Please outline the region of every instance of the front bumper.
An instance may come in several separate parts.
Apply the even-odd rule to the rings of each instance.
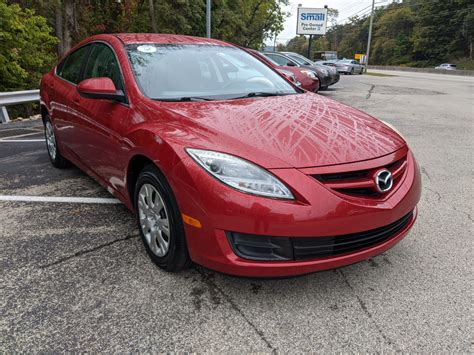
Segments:
[[[332,79],[331,75],[329,75],[325,76],[319,77],[320,82],[320,86],[323,87],[327,87],[333,84],[333,77]]]
[[[339,72],[335,71],[337,72],[331,73],[331,85],[335,84],[336,83],[340,80],[340,76]]]
[[[272,169],[272,173],[288,184],[298,199],[294,201],[275,200],[246,194],[232,189],[215,180],[189,158],[182,161],[175,171],[174,180],[170,182],[176,195],[181,212],[201,221],[201,228],[185,225],[186,238],[189,252],[193,261],[206,267],[229,274],[253,277],[274,277],[296,275],[348,265],[374,256],[390,248],[404,237],[415,221],[416,217],[416,206],[420,198],[421,190],[421,179],[418,167],[412,155],[408,152],[408,164],[406,176],[396,189],[386,199],[374,200],[359,198],[347,198],[330,190],[308,175],[297,169]],[[309,237],[339,236],[376,229],[391,224],[413,211],[413,215],[405,226],[389,238],[375,245],[348,253],[319,258],[301,260],[267,261],[248,260],[238,256],[231,247],[227,233],[234,232],[265,236],[302,238]]]

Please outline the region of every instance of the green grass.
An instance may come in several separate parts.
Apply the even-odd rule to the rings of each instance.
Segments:
[[[457,65],[457,69],[460,70],[474,70],[474,60],[468,58],[464,58],[453,62]]]
[[[395,77],[396,75],[385,74],[381,73],[367,72],[366,71],[366,75],[374,76],[383,77]]]

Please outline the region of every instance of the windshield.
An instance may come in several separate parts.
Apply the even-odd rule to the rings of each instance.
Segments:
[[[266,65],[245,51],[229,46],[207,45],[193,45],[134,44],[125,46],[135,78],[143,93],[149,98],[159,100],[174,100],[195,99],[212,100],[259,96],[263,94],[280,95],[294,94],[299,93],[293,86]]]
[[[313,65],[314,63],[307,58],[303,56],[296,54],[289,54],[290,57],[296,61],[301,65]]]
[[[287,54],[288,58],[289,57],[300,65],[307,65],[307,63],[303,60],[300,58],[296,56],[291,54]]]

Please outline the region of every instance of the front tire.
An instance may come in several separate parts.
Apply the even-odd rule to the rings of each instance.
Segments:
[[[48,115],[43,120],[45,132],[45,137],[48,155],[53,166],[60,169],[66,168],[70,165],[69,161],[62,156],[59,149],[54,127]]]
[[[173,193],[163,174],[154,165],[149,165],[143,169],[138,178],[135,187],[134,200],[139,231],[146,250],[153,262],[161,268],[167,271],[173,272],[183,270],[191,264],[186,244],[184,227],[179,209]]]

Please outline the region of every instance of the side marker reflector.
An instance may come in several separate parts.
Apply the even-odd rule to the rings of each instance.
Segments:
[[[182,214],[182,218],[184,222],[185,223],[192,226],[197,228],[201,228],[202,227],[200,221],[189,216],[183,213]]]

